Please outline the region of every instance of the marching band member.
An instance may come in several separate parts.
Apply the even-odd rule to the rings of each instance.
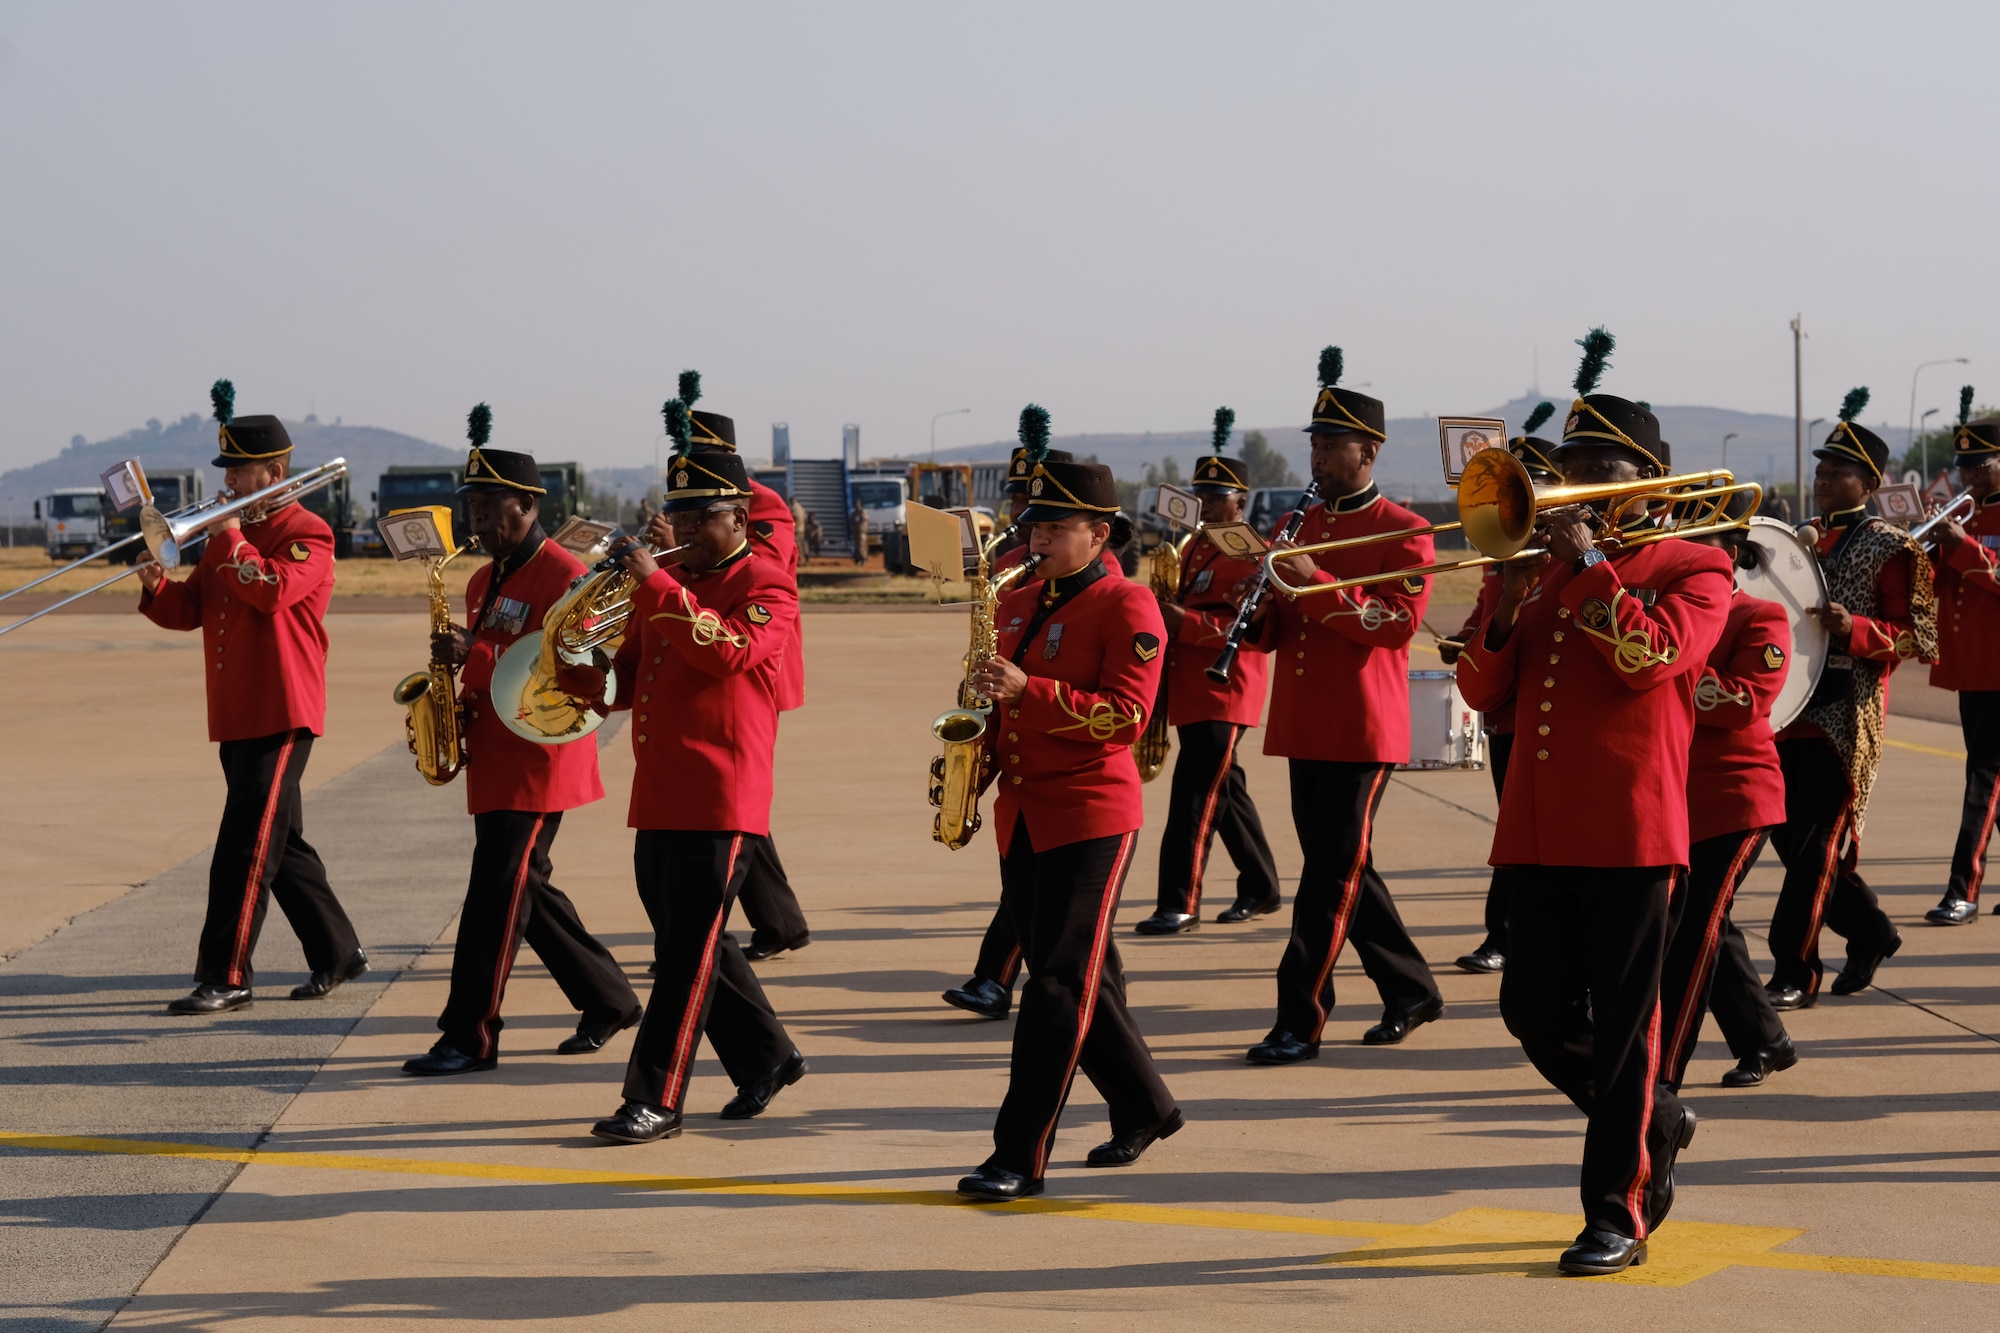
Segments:
[[[156,563],[141,564],[139,612],[165,629],[202,631],[210,740],[218,742],[228,792],[210,868],[207,911],[198,949],[193,992],[168,1004],[170,1014],[209,1014],[245,1007],[253,1001],[252,958],[270,900],[274,897],[302,944],[311,976],[291,992],[293,999],[316,999],[367,971],[369,961],[313,847],[304,840],[300,782],[314,742],[325,730],[327,637],[323,624],[334,582],[333,538],[328,524],[295,501],[231,518],[211,533],[192,576],[176,582]],[[288,475],[292,445],[282,422],[272,415],[234,416],[234,386],[222,379],[212,389],[225,489],[241,498],[275,485]]]
[[[1960,925],[1976,920],[1989,843],[2000,798],[2000,569],[1995,562],[2000,546],[2000,417],[1968,421],[1973,391],[1968,385],[1961,392],[1960,422],[1954,439],[1955,463],[1963,486],[1977,504],[1972,516],[1963,524],[1947,519],[1936,530],[1939,541],[1935,580],[1938,608],[1938,658],[1929,678],[1934,687],[1956,691],[1966,750],[1966,783],[1960,826],[1944,900],[1925,917],[1936,925]]]
[[[1588,522],[1562,514],[1545,526],[1545,556],[1509,562],[1495,611],[1461,656],[1456,675],[1468,705],[1487,711],[1513,695],[1520,752],[1509,771],[1490,860],[1514,868],[1506,966],[1499,995],[1502,1016],[1539,1072],[1589,1117],[1579,1182],[1586,1227],[1558,1263],[1564,1273],[1611,1274],[1645,1259],[1645,1241],[1672,1205],[1674,1161],[1693,1134],[1695,1120],[1661,1078],[1660,982],[1672,885],[1689,858],[1687,783],[1696,679],[1722,628],[1732,588],[1729,558],[1686,542],[1663,539],[1605,552]],[[1629,481],[1660,473],[1658,419],[1638,403],[1594,391],[1613,342],[1608,332],[1592,330],[1556,460],[1569,484]]]
[[[1257,560],[1229,555],[1198,534],[1188,543],[1176,595],[1158,598],[1167,633],[1168,715],[1180,742],[1171,780],[1168,817],[1161,844],[1157,911],[1135,925],[1139,934],[1164,935],[1197,929],[1204,873],[1213,839],[1219,834],[1238,872],[1234,903],[1215,918],[1220,922],[1240,922],[1279,910],[1280,894],[1276,866],[1236,751],[1242,736],[1261,721],[1268,679],[1268,660],[1262,651],[1239,655],[1228,685],[1219,685],[1205,674],[1228,635],[1242,595],[1259,571]],[[1191,487],[1200,496],[1202,524],[1242,522],[1248,487],[1242,462],[1220,454],[1228,433],[1223,408],[1218,411],[1215,454],[1197,460]]]
[[[1928,558],[1903,530],[1867,514],[1865,505],[1882,480],[1890,452],[1885,442],[1853,420],[1869,401],[1866,388],[1849,392],[1832,435],[1815,453],[1814,498],[1819,514],[1815,544],[1832,603],[1816,613],[1832,635],[1832,654],[1804,714],[1777,737],[1786,786],[1786,821],[1772,838],[1787,870],[1768,936],[1775,964],[1768,986],[1778,1010],[1809,1007],[1817,1001],[1823,971],[1818,945],[1822,924],[1847,938],[1847,959],[1830,988],[1835,995],[1855,994],[1871,985],[1878,966],[1899,949],[1902,938],[1857,870],[1860,835],[1879,760],[1886,713],[1886,677],[1902,659],[1936,657],[1935,600]]]
[[[1688,772],[1689,870],[1672,908],[1673,921],[1663,967],[1660,1006],[1665,1044],[1661,1064],[1664,1080],[1678,1091],[1697,1042],[1705,1009],[1711,1009],[1738,1065],[1722,1077],[1723,1087],[1751,1087],[1796,1063],[1797,1054],[1750,957],[1746,940],[1729,915],[1734,895],[1759,856],[1774,826],[1784,823],[1785,787],[1770,722],[1771,708],[1787,680],[1792,634],[1782,605],[1737,591],[1731,596],[1723,629],[1694,688],[1695,722]],[[1724,550],[1740,563],[1749,544],[1739,529],[1691,539]],[[1728,501],[1727,517],[1745,520],[1752,499],[1742,492]]]
[[[1442,996],[1372,860],[1372,828],[1393,766],[1409,759],[1408,655],[1430,594],[1427,578],[1404,578],[1351,591],[1267,601],[1257,643],[1272,652],[1273,693],[1263,752],[1289,759],[1292,815],[1304,857],[1291,934],[1277,973],[1277,1017],[1269,1035],[1246,1053],[1252,1063],[1285,1064],[1315,1058],[1334,999],[1333,966],[1350,937],[1384,1004],[1383,1019],[1361,1037],[1365,1044],[1392,1044],[1444,1012]],[[1298,541],[1306,544],[1423,527],[1422,518],[1382,497],[1372,478],[1372,466],[1387,436],[1383,402],[1338,385],[1341,351],[1330,346],[1321,354],[1320,389],[1309,430],[1312,474],[1322,497],[1309,508]],[[1279,561],[1289,581],[1316,583],[1433,563],[1433,542],[1427,535]]]
[[[636,761],[630,811],[638,891],[655,931],[657,975],[627,1070],[620,1109],[591,1128],[595,1136],[620,1142],[647,1142],[679,1134],[695,1048],[704,1032],[738,1091],[721,1112],[724,1119],[752,1118],[807,1070],[727,925],[730,910],[768,831],[783,653],[794,640],[795,595],[782,567],[752,555],[749,513],[752,494],[741,458],[720,450],[676,456],[669,469],[663,507],[684,553],[677,567],[662,568],[643,544],[622,540],[614,550],[637,579],[630,628],[615,660],[617,708],[630,708]],[[564,687],[588,699],[602,699],[603,673],[575,669],[562,675]]]
[[[603,798],[594,739],[542,746],[516,735],[500,719],[488,692],[497,659],[514,641],[541,634],[544,615],[585,570],[575,555],[547,539],[539,523],[540,469],[531,454],[484,448],[491,416],[483,403],[472,412],[472,446],[457,493],[465,496],[471,533],[491,561],[473,572],[466,590],[467,625],[433,637],[433,660],[461,667],[461,702],[469,763],[462,774],[476,835],[472,869],[455,942],[449,995],[437,1025],[443,1035],[428,1052],[403,1064],[404,1073],[427,1076],[453,1075],[496,1068],[502,1004],[514,961],[525,939],[581,1017],[574,1034],[556,1046],[560,1054],[590,1053],[641,1017],[638,999],[617,962],[584,925],[570,899],[551,883],[550,850],[566,811]]]
[[[1134,1163],[1152,1142],[1177,1132],[1183,1121],[1126,1004],[1124,976],[1112,934],[1113,918],[1142,820],[1141,785],[1131,750],[1157,692],[1165,627],[1150,592],[1106,568],[1105,554],[1130,537],[1112,475],[1105,465],[1043,462],[1031,476],[1029,504],[1021,516],[1049,577],[1003,595],[997,607],[999,655],[976,669],[972,684],[996,706],[988,734],[988,775],[997,785],[992,825],[1001,854],[1002,901],[1026,956],[1028,973],[1014,1035],[1008,1090],[995,1122],[993,1154],[957,1187],[960,1193],[979,1200],[1009,1200],[1040,1194],[1058,1121],[1079,1066],[1108,1103],[1113,1137],[1087,1155],[1090,1166],[1111,1167]]]

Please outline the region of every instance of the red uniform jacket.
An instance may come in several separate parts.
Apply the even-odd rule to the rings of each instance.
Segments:
[[[1410,749],[1408,687],[1409,645],[1429,601],[1428,579],[1398,579],[1346,591],[1293,599],[1274,592],[1265,603],[1272,609],[1261,630],[1258,647],[1271,651],[1272,695],[1264,752],[1270,755],[1312,760],[1395,764],[1408,762]],[[1300,545],[1425,526],[1421,517],[1379,496],[1372,483],[1364,492],[1311,506],[1299,535]],[[1432,538],[1425,536],[1382,542],[1318,556],[1315,583],[1433,562]]]
[[[1939,660],[1931,669],[1930,680],[1933,686],[1954,691],[2000,691],[2000,569],[1996,568],[1996,551],[2000,551],[2000,494],[1981,504],[1965,527],[1968,537],[1950,555],[1936,561],[1934,585],[1937,591]]]
[[[1238,600],[1231,594],[1240,582],[1257,577],[1259,562],[1225,555],[1211,542],[1197,535],[1186,547],[1177,599],[1187,612],[1168,647],[1168,713],[1171,726],[1217,721],[1255,727],[1261,720],[1268,687],[1269,663],[1264,653],[1247,649],[1236,658],[1229,684],[1219,685],[1206,675],[1236,618]]]
[[[615,659],[617,708],[631,708],[635,771],[628,824],[640,830],[732,831],[767,836],[772,795],[780,664],[797,616],[796,597],[783,571],[772,561],[753,557],[747,544],[730,561],[682,584],[671,570],[658,571],[635,591],[632,626]]]
[[[1481,585],[1474,607],[1455,637],[1461,643],[1469,643],[1480,630],[1497,605],[1504,581],[1499,564],[1484,567]],[[1510,696],[1484,715],[1484,727],[1490,734],[1511,734],[1514,725],[1513,700]]]
[[[1785,823],[1785,788],[1770,721],[1770,710],[1787,678],[1791,648],[1789,622],[1781,605],[1737,592],[1729,602],[1724,627],[1694,688],[1695,723],[1688,778],[1689,838],[1693,842]]]
[[[1164,624],[1152,593],[1116,572],[1107,572],[1062,604],[1022,643],[1044,592],[1053,588],[1059,596],[1068,579],[1010,590],[998,603],[997,625],[1000,656],[1016,660],[1030,678],[1022,697],[995,708],[987,733],[990,772],[995,780],[995,833],[1003,856],[1011,843],[1017,818],[1026,820],[1032,847],[1038,852],[1075,842],[1133,832],[1143,823],[1141,785],[1130,747],[1143,732],[1163,671]]]
[[[329,642],[323,624],[334,584],[333,538],[327,523],[297,503],[284,506],[264,521],[212,534],[191,577],[163,582],[156,594],[142,595],[138,609],[154,623],[170,629],[203,631],[210,740],[218,742],[251,739],[304,728],[323,735],[326,704],[325,667]]]
[[[1671,539],[1632,548],[1579,574],[1571,563],[1550,564],[1503,646],[1489,647],[1489,630],[1476,635],[1459,660],[1455,676],[1468,705],[1486,711],[1515,694],[1516,732],[1490,862],[1496,864],[1620,867],[1687,865],[1687,795],[1695,684],[1723,628],[1733,587],[1731,557],[1719,550]]]
[[[1876,575],[1878,614],[1872,618],[1855,614],[1845,650],[1835,638],[1831,651],[1883,663],[1882,686],[1886,710],[1890,675],[1902,660],[1913,642],[1914,624],[1910,608],[1912,573],[1910,556],[1906,551],[1889,558]],[[1779,740],[1791,740],[1825,735],[1821,727],[1802,716],[1780,733]],[[1821,558],[1829,556],[1845,534],[1845,528],[1829,526],[1821,519],[1822,533],[1814,548]]]
[[[539,639],[546,612],[585,570],[577,557],[536,531],[532,553],[517,552],[489,608],[486,599],[496,568],[492,561],[473,572],[466,591],[466,621],[477,637],[460,674],[468,761],[464,776],[470,814],[504,810],[549,812],[569,810],[603,798],[595,739],[587,737],[561,745],[541,745],[522,738],[505,726],[488,693],[498,656],[520,638]],[[485,618],[473,625],[484,606]]]
[[[767,557],[785,572],[795,595],[798,587],[799,552],[795,517],[788,503],[775,491],[752,480],[752,498],[747,517],[752,548],[760,556]],[[802,622],[795,617],[790,641],[780,662],[778,694],[780,711],[790,711],[803,706],[805,673],[803,662]]]

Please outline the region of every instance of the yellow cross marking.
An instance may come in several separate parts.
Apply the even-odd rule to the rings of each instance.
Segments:
[[[1041,1214],[1136,1224],[1359,1239],[1369,1242],[1320,1260],[1327,1265],[1435,1272],[1554,1277],[1556,1257],[1580,1229],[1576,1216],[1500,1209],[1468,1208],[1424,1226],[1294,1215],[1039,1197],[1002,1205],[971,1204],[954,1193],[789,1181],[661,1175],[302,1151],[237,1149],[160,1141],[0,1132],[0,1147],[42,1151],[166,1157],[287,1168],[550,1184],[611,1186],[628,1190],[785,1199],[806,1202],[968,1208],[1006,1214]],[[1733,1266],[2000,1285],[2000,1267],[1788,1252],[1774,1248],[1806,1233],[1793,1229],[1704,1223],[1672,1221],[1649,1243],[1649,1263],[1603,1282],[1678,1287]]]
[[[1956,751],[1909,742],[1892,739],[1885,737],[1882,743],[1895,748],[1962,761],[1967,757],[1965,751]]]

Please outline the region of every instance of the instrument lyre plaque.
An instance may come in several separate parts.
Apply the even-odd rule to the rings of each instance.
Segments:
[[[1457,486],[1464,472],[1466,463],[1474,454],[1484,449],[1507,446],[1507,426],[1504,419],[1472,417],[1440,417],[1438,421],[1441,453],[1445,479],[1448,485]]]

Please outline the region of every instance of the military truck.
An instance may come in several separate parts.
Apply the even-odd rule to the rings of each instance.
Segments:
[[[452,507],[455,541],[463,542],[469,532],[468,516],[463,497],[456,494],[462,475],[458,467],[396,465],[388,468],[381,476],[371,497],[376,521],[400,509],[442,504]],[[547,493],[540,501],[540,522],[545,531],[552,532],[571,516],[592,517],[581,463],[555,462],[539,464],[540,480]],[[388,555],[373,521],[355,527],[352,540],[355,555]]]

